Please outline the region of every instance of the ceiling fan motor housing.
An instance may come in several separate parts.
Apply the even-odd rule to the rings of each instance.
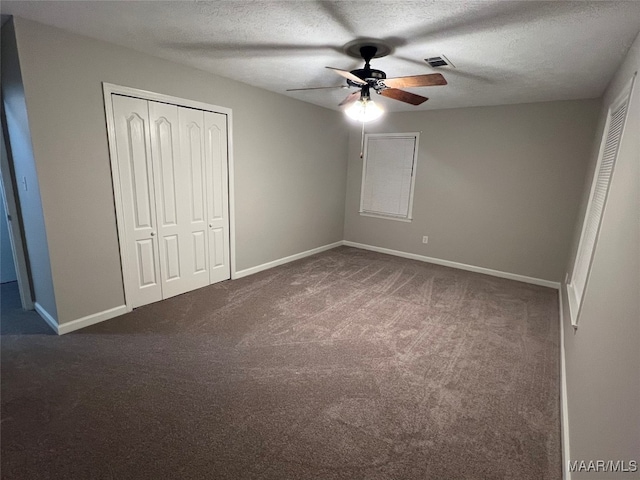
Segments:
[[[360,69],[352,70],[350,73],[361,79],[368,84],[373,87],[377,84],[379,80],[383,80],[387,78],[385,72],[378,70],[369,68]],[[361,85],[357,84],[349,79],[347,79],[347,83],[351,86],[356,87],[361,87]]]

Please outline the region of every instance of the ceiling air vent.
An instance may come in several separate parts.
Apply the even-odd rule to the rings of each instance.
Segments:
[[[441,56],[430,57],[425,59],[425,60],[431,67],[436,68],[447,67],[451,67],[455,68],[453,64],[443,55],[439,55]]]

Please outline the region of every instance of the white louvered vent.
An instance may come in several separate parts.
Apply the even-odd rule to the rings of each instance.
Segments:
[[[424,59],[432,68],[436,68],[449,67],[455,68],[455,67],[448,58],[443,55],[431,57]]]
[[[613,105],[609,112],[599,158],[592,185],[589,202],[584,220],[581,238],[576,257],[571,282],[569,289],[573,324],[577,322],[578,313],[587,282],[596,245],[600,226],[613,173],[625,122],[629,98],[631,93],[629,88]]]

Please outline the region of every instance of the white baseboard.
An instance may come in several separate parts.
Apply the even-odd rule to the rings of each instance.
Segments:
[[[309,250],[300,253],[285,257],[269,262],[253,267],[235,272],[232,278],[237,279],[263,271],[272,268],[303,258],[325,251],[344,245],[342,240],[331,244],[326,245]]]
[[[53,329],[59,335],[65,334],[119,316],[128,312],[127,306],[123,305],[116,307],[68,322],[60,324],[41,306],[36,301],[35,306],[36,310],[40,315]],[[340,246],[344,243],[340,241],[283,258],[247,269],[236,272],[231,278],[235,279],[241,278],[271,268]]]
[[[312,249],[232,273],[232,279],[238,279],[303,258],[332,249],[343,245],[416,260],[440,265],[494,276],[552,288],[559,289],[560,283],[475,266],[390,249],[343,240]],[[40,315],[51,327],[57,333],[61,335],[110,319],[128,312],[126,305],[119,306],[59,325],[55,319],[40,305],[36,301],[35,308]]]
[[[123,305],[93,314],[68,322],[58,325],[58,334],[61,335],[107,320],[124,314],[128,312],[126,305]]]
[[[562,471],[564,480],[571,480],[571,473],[568,468],[568,463],[570,459],[570,449],[569,428],[568,409],[567,386],[565,349],[564,338],[564,320],[563,297],[562,287],[558,292],[559,296],[560,328],[560,374],[561,390],[560,394],[561,404],[561,431]]]
[[[55,332],[56,334],[60,334],[59,327],[57,322],[38,302],[34,302],[34,306],[35,310]]]
[[[522,282],[556,289],[560,289],[560,283],[511,273],[499,271],[483,267],[474,266],[446,260],[384,248],[345,240],[342,243],[343,245],[377,252],[416,260],[459,269],[493,276]]]

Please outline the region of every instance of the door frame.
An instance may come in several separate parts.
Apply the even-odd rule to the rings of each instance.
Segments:
[[[128,283],[125,279],[125,272],[131,271],[131,267],[124,253],[128,244],[124,225],[121,219],[124,218],[124,208],[116,146],[116,134],[113,106],[111,99],[112,95],[122,95],[149,101],[153,101],[227,115],[227,141],[229,228],[229,245],[230,273],[231,279],[237,279],[236,264],[235,231],[235,205],[233,132],[232,109],[187,99],[109,83],[102,82],[103,92],[112,180],[114,197],[122,276],[125,300],[126,311],[133,311],[127,289]]]
[[[6,212],[10,219],[7,223],[9,232],[10,244],[13,256],[21,304],[23,310],[33,310],[35,306],[25,245],[21,213],[19,206],[19,200],[15,187],[15,180],[12,165],[13,160],[6,128],[6,119],[4,111],[4,104],[2,104],[2,123],[0,173],[0,193],[6,207]],[[4,219],[0,219],[0,221],[7,221]]]

